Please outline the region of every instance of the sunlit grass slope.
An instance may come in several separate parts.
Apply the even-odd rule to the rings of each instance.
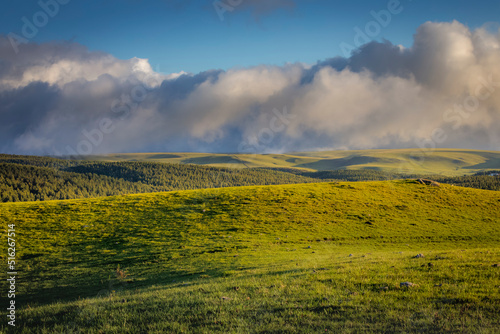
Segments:
[[[133,195],[77,200],[0,204],[0,217],[4,225],[15,223],[17,232],[18,282],[18,333],[214,333],[273,333],[362,332],[497,333],[500,329],[500,268],[492,266],[500,261],[500,193],[449,186],[431,187],[407,181],[263,186]],[[414,282],[412,288],[400,288],[400,282]],[[5,261],[6,243],[2,243],[1,255]],[[425,258],[412,258],[421,252]]]
[[[187,163],[220,166],[241,168],[248,167],[289,167],[313,170],[360,169],[373,169],[399,173],[418,174],[440,174],[450,176],[469,174],[485,169],[500,169],[500,151],[486,151],[455,149],[438,149],[430,151],[425,151],[418,149],[388,149],[386,150],[330,151],[303,152],[284,154],[221,154],[199,153],[150,153],[112,154],[104,156],[93,156],[88,158],[95,160],[120,161],[149,161],[179,163]]]

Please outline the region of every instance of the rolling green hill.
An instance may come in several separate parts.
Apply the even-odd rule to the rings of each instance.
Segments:
[[[250,167],[297,168],[312,171],[318,171],[342,169],[374,169],[394,173],[417,174],[439,174],[448,176],[469,175],[485,169],[500,169],[500,151],[488,151],[453,149],[437,149],[429,152],[425,152],[419,149],[384,149],[380,150],[332,151],[302,152],[283,154],[221,154],[199,153],[149,153],[115,154],[88,157],[92,160],[117,161],[150,161],[176,163],[186,163],[239,168]]]
[[[409,181],[371,182],[260,186],[131,195],[90,199],[0,204],[0,218],[4,225],[15,224],[18,275],[16,300],[18,319],[16,332],[23,333],[249,333],[308,333],[315,332],[498,333],[500,329],[500,266],[500,249],[499,192],[448,186],[432,187]],[[5,261],[7,243],[2,242],[0,255]],[[411,287],[401,286],[405,282],[414,283]],[[0,328],[6,330],[5,320]]]
[[[341,169],[322,171],[313,171],[290,167],[230,168],[217,166],[192,164],[194,158],[186,159],[187,164],[145,161],[112,161],[67,160],[47,157],[7,155],[0,155],[0,202],[30,201],[83,198],[140,193],[180,190],[257,185],[287,184],[340,181],[376,181],[422,177],[422,175],[399,174],[383,169]],[[453,177],[433,174],[426,177],[445,183],[491,190],[500,190],[500,176],[491,176],[494,170],[484,170],[471,175]]]

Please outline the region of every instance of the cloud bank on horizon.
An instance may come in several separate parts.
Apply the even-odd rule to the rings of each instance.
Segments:
[[[482,28],[472,31],[460,22],[449,23],[427,22],[418,28],[411,48],[394,45],[388,41],[368,43],[355,50],[349,58],[338,57],[319,62],[315,65],[293,64],[208,71],[196,74],[180,73],[167,75],[155,72],[146,59],[120,60],[109,54],[89,51],[82,45],[70,43],[21,44],[16,56],[7,37],[0,37],[0,153],[67,155],[119,152],[186,151],[259,153],[329,149],[356,149],[422,147],[449,147],[500,150],[500,32],[494,33]]]

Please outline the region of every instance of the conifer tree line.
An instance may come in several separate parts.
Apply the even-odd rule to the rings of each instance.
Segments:
[[[500,191],[500,171],[482,171],[473,175],[453,177],[447,177],[443,176],[435,177],[434,180],[443,183],[452,184],[458,186],[490,190]]]
[[[0,202],[34,201],[83,198],[127,194],[181,190],[254,185],[264,185],[319,182],[316,179],[284,172],[254,168],[244,169],[234,169],[185,164],[158,163],[152,162],[107,162],[76,160],[67,160],[44,157],[20,156],[7,155],[1,154],[0,159]]]

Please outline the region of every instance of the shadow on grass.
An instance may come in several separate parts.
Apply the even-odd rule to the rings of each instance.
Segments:
[[[295,276],[309,275],[311,271],[307,269],[279,270],[273,271],[265,271],[261,273],[250,273],[247,271],[257,269],[257,267],[252,266],[239,269],[232,269],[229,267],[207,270],[199,272],[167,272],[138,277],[132,276],[128,278],[120,279],[116,278],[115,271],[109,271],[107,276],[95,274],[90,276],[82,276],[74,277],[72,283],[62,286],[42,288],[38,289],[27,294],[17,296],[20,305],[43,305],[58,302],[69,302],[85,298],[104,297],[111,295],[118,292],[147,289],[153,286],[160,289],[167,289],[204,284],[207,279],[216,279],[224,277],[232,277],[236,278],[243,277],[247,279],[252,278],[261,279],[270,276],[278,276],[282,275]],[[240,272],[245,274],[242,276],[239,275]]]

